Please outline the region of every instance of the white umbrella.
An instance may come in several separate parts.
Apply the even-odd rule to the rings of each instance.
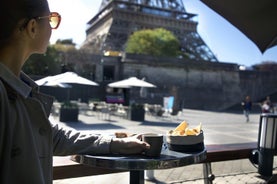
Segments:
[[[35,81],[37,85],[42,86],[49,86],[56,87],[67,88],[71,88],[72,86],[68,84],[55,82],[56,81],[50,81],[52,80],[51,77],[46,77],[44,78],[43,78],[39,80]]]
[[[68,84],[80,84],[85,85],[98,86],[98,84],[97,83],[82,77],[78,76],[76,73],[72,72],[67,72],[65,73],[60,74],[53,76],[49,76],[36,81],[34,82],[40,86],[49,86],[67,88],[71,88],[72,86]],[[67,100],[69,100],[69,95],[70,97],[69,90],[67,92]]]
[[[72,86],[69,85],[67,85],[71,83],[74,84],[80,84],[87,85],[98,86],[98,84],[97,83],[82,77],[78,76],[76,73],[72,72],[68,72],[60,74],[53,76],[49,76],[36,81],[35,82],[40,86],[57,86],[67,88]]]
[[[143,80],[141,80],[135,77],[130,77],[130,78],[123,80],[115,82],[108,84],[109,87],[118,88],[123,88],[140,87],[156,87],[156,86],[150,83]]]

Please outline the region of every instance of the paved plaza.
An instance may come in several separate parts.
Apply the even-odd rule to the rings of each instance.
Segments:
[[[178,124],[184,120],[188,122],[190,127],[197,126],[201,121],[204,134],[204,144],[211,144],[244,143],[257,141],[260,114],[251,114],[249,123],[248,123],[242,113],[242,112],[233,113],[204,111],[188,109],[184,109],[182,113],[177,116],[166,116],[160,117],[156,116],[146,115],[144,122],[137,122],[114,116],[109,117],[107,114],[101,114],[91,111],[82,111],[79,117],[79,122],[64,123],[60,122],[63,126],[67,126],[82,131],[109,134],[114,134],[114,132],[120,131],[132,133],[148,133],[148,132],[165,134],[168,131],[175,128]],[[260,178],[256,168],[246,159],[241,160],[221,162],[212,163],[212,170],[216,177],[213,183],[232,183],[236,184],[245,183],[266,183],[263,179]],[[204,183],[203,178],[203,172],[202,163],[188,166],[171,169],[159,170],[155,170],[154,173],[155,180],[146,180],[145,183],[148,184],[158,183],[162,184],[166,183],[173,184],[191,184]],[[53,184],[125,184],[129,183],[129,175],[127,171],[119,174],[112,174],[59,180],[55,180]],[[57,117],[53,116],[54,119],[58,121]],[[277,164],[275,160],[274,168]]]

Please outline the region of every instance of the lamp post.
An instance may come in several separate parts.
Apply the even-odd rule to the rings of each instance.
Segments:
[[[275,151],[277,149],[276,145],[277,123],[277,114],[276,114],[265,113],[260,115],[259,129],[258,140],[258,149],[259,153],[258,160],[258,172],[263,176],[272,176],[273,162]]]

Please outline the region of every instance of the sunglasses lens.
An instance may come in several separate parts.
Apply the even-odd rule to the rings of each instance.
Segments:
[[[59,14],[53,14],[51,15],[50,16],[50,25],[52,28],[53,29],[57,29],[60,23],[61,18]]]

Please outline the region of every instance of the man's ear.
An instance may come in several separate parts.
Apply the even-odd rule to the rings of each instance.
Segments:
[[[35,19],[31,19],[28,23],[26,27],[27,34],[32,38],[34,39],[36,36],[38,29],[37,25],[38,26],[36,19],[35,21]]]

